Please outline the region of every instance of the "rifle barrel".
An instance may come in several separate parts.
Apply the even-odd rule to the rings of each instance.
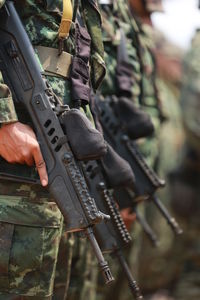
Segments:
[[[178,235],[182,234],[183,232],[183,231],[180,227],[178,223],[176,222],[175,218],[172,217],[165,206],[164,206],[158,198],[158,197],[154,195],[152,198],[153,203],[155,204],[160,211],[161,213],[167,221],[170,226],[174,232]]]
[[[136,300],[142,300],[143,298],[143,297],[138,286],[136,281],[134,279],[128,266],[126,261],[121,251],[119,250],[116,251],[112,254],[117,257],[123,270],[123,271],[127,278],[130,289],[132,293]]]
[[[136,208],[134,208],[134,212],[136,213],[136,218],[137,220],[140,224],[145,233],[152,243],[154,247],[158,247],[159,243],[158,239],[156,235],[152,229],[146,221],[138,212]]]
[[[93,232],[91,228],[87,228],[86,230],[86,234],[91,244],[98,261],[100,267],[106,284],[108,284],[114,281],[114,277],[113,277],[109,267],[106,261],[105,261],[101,251],[95,237]]]

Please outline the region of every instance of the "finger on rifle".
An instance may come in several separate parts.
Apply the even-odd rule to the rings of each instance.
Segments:
[[[47,174],[46,165],[43,158],[42,153],[41,153],[39,145],[38,145],[34,147],[33,155],[36,167],[39,174],[40,179],[42,186],[47,186],[48,184],[48,176]]]

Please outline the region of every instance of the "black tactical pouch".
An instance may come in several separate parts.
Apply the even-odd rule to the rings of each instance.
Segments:
[[[126,38],[123,30],[120,27],[120,33],[121,37],[120,39],[120,43],[117,50],[117,62],[116,73],[117,93],[117,97],[113,98],[114,99],[113,104],[114,111],[120,121],[122,128],[129,137],[131,139],[136,139],[149,136],[153,133],[154,127],[149,115],[140,109],[135,106],[132,102],[133,95],[132,92],[132,88],[134,84],[133,71],[133,67],[129,61],[128,53],[126,45]]]
[[[128,162],[118,155],[114,150],[108,143],[107,145],[107,152],[105,156],[101,159],[102,166],[106,175],[108,181],[109,187],[109,188],[122,187],[133,187],[135,182],[135,177],[131,168]]]
[[[60,119],[64,131],[70,144],[73,153],[78,160],[94,160],[99,159],[106,154],[107,147],[102,134],[92,126],[92,124],[87,118],[80,110],[76,109],[72,109],[64,112],[61,116]]]

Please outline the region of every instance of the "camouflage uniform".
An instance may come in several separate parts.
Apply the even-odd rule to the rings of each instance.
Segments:
[[[181,73],[180,68],[183,51],[171,43],[157,30],[153,28],[152,37],[155,43],[155,53],[158,70],[157,84],[162,101],[162,108],[166,118],[161,127],[158,138],[159,140],[159,155],[158,172],[160,176],[166,180],[166,184],[165,188],[160,190],[158,195],[167,208],[169,205],[169,183],[167,179],[167,175],[176,165],[180,158],[180,152],[184,138],[181,123],[181,116],[179,99],[180,89],[180,79]],[[139,276],[141,284],[141,288],[146,292],[152,292],[158,289],[167,288],[180,268],[176,255],[179,251],[179,247],[177,243],[177,239],[164,218],[156,208],[152,205],[152,209],[148,208],[147,215],[148,221],[159,238],[159,248],[148,247],[148,241],[143,240],[142,248],[140,257],[139,272]]]
[[[63,219],[58,208],[46,189],[39,186],[7,182],[1,179],[0,184],[0,238],[0,299],[4,300],[9,299],[18,299],[17,295],[24,295],[23,299],[50,299],[52,294],[59,245],[62,229]],[[41,1],[26,0],[28,1],[16,1],[16,7],[31,41],[34,46],[39,45],[58,48],[58,29],[60,24],[62,12],[62,0],[50,1],[39,0]],[[91,60],[91,77],[94,88],[97,88],[105,72],[103,57],[103,49],[101,40],[100,23],[100,17],[97,6],[95,1],[82,1],[82,9],[88,29],[92,39]],[[4,84],[1,75],[0,94],[1,99],[0,106],[1,115],[0,118],[0,123],[18,121],[28,122],[21,110],[16,107],[17,115],[14,108],[11,95],[8,88]],[[61,98],[64,103],[70,104],[70,84],[68,80],[55,76],[51,77],[47,77],[55,93]],[[74,53],[74,24],[72,24],[71,31],[69,37],[65,42],[64,46],[64,50],[72,54]],[[5,1],[0,0],[0,7]]]
[[[183,84],[181,94],[181,99],[183,122],[186,135],[186,143],[180,167],[177,171],[176,176],[172,178],[172,205],[179,221],[183,227],[184,234],[179,243],[180,247],[180,256],[182,271],[178,274],[173,293],[175,299],[180,300],[190,299],[195,300],[200,298],[200,243],[198,238],[200,225],[199,217],[200,209],[200,189],[199,185],[200,179],[200,124],[199,120],[200,106],[200,90],[199,86],[200,76],[200,71],[199,67],[200,61],[200,57],[199,53],[200,47],[200,31],[197,30],[190,50],[187,54],[184,61]]]
[[[154,60],[151,49],[152,45],[152,41],[147,34],[149,28],[143,27],[138,23],[137,25],[139,29],[138,35],[139,45],[139,49],[142,56],[140,56],[139,61],[142,67],[140,73],[141,91],[141,108],[145,111],[149,113],[151,117],[155,127],[155,132],[153,136],[143,139],[137,141],[138,145],[146,160],[149,166],[155,169],[157,168],[157,164],[159,152],[158,136],[160,124],[160,113],[158,105],[159,98],[158,91],[156,86],[155,77],[155,65]],[[138,258],[142,257],[142,251],[143,243],[145,240],[146,248],[147,253],[151,246],[145,235],[142,230],[141,225],[135,222],[131,231],[131,234],[133,238],[133,244],[127,250],[127,256],[129,264],[131,267],[132,272],[138,281],[138,282],[143,292],[143,283],[140,279],[140,268],[142,261]],[[126,300],[132,299],[131,293],[125,293],[125,286],[127,284],[121,271],[116,285],[118,287],[114,290],[115,299]],[[148,218],[149,211],[152,207],[147,207],[146,203],[139,205],[138,209],[141,215],[143,215]],[[149,260],[146,266],[147,267],[149,263]]]
[[[122,28],[126,36],[126,46],[129,57],[129,61],[133,68],[133,82],[132,91],[133,95],[132,99],[133,103],[151,115],[156,130],[158,130],[160,123],[160,112],[158,108],[158,97],[155,79],[155,70],[154,59],[151,50],[151,46],[145,32],[135,17],[130,15],[130,10],[127,2],[120,0],[111,2],[113,6],[107,6],[108,9],[102,10],[102,21],[105,54],[105,58],[107,69],[106,77],[101,86],[101,91],[103,95],[111,95],[116,93],[116,75],[117,55],[116,57],[117,47],[120,43],[119,26]],[[127,292],[127,281],[118,266],[113,260],[110,263],[116,280],[112,287],[108,288],[103,288],[99,282],[97,289],[97,294],[96,299],[133,299],[131,293]],[[137,278],[137,272],[138,252],[140,249],[140,243],[141,227],[135,222],[133,230],[131,232],[134,242],[127,250],[126,254],[130,268],[135,277]],[[149,164],[153,166],[158,154],[158,149],[156,141],[156,137],[155,135],[149,138],[139,140],[138,143]],[[143,211],[143,204],[140,205],[140,210]],[[105,294],[103,298],[102,294]]]
[[[72,267],[71,274],[71,278],[68,293],[67,300],[97,300],[97,280],[99,273],[99,268],[96,259],[94,259],[94,255],[90,245],[85,238],[81,238],[79,237],[76,241],[73,251]],[[102,276],[102,274],[99,275]]]
[[[133,78],[134,82],[132,86],[132,90],[133,94],[132,101],[151,116],[153,122],[155,127],[155,131],[159,128],[160,122],[160,113],[158,108],[159,96],[156,89],[155,72],[155,67],[154,58],[151,50],[152,46],[152,39],[147,35],[148,28],[143,28],[136,18],[130,15],[130,10],[127,3],[120,0],[118,1],[113,1],[113,8],[106,12],[102,12],[103,25],[103,32],[106,66],[108,66],[106,76],[101,87],[101,91],[103,95],[110,95],[115,94],[116,89],[115,85],[116,83],[115,79],[116,73],[117,58],[116,57],[117,47],[120,42],[119,30],[116,21],[116,15],[117,17],[117,22],[124,31],[126,35],[126,42],[129,61],[133,67]],[[149,163],[152,166],[157,154],[157,146],[151,146],[147,149],[141,145],[141,148]],[[148,139],[148,143],[153,140],[155,144],[155,137]],[[141,144],[143,144],[142,140]]]
[[[115,82],[117,59],[116,55],[117,51],[117,47],[120,43],[119,26],[123,29],[126,35],[127,44],[127,49],[129,57],[129,61],[132,65],[133,69],[133,73],[134,83],[132,87],[133,97],[132,99],[135,104],[151,114],[156,128],[157,130],[159,128],[160,120],[160,113],[158,107],[158,97],[155,85],[154,67],[154,60],[150,49],[151,45],[149,45],[150,39],[147,39],[146,34],[144,31],[134,18],[130,16],[127,4],[120,0],[121,1],[112,1],[113,6],[107,7],[107,10],[102,10],[103,32],[106,65],[108,65],[106,77],[101,87],[101,91],[103,95],[110,95],[115,94],[116,90]],[[106,299],[124,299],[124,297],[128,296],[123,293],[125,287],[127,287],[127,283],[124,279],[124,277],[118,269],[118,265],[111,261],[112,270],[116,279],[116,283],[111,287],[104,287],[99,278],[97,283],[96,272],[94,276],[94,267],[92,263],[90,264],[91,268],[87,267],[87,272],[90,279],[90,285],[85,281],[80,282],[79,288],[79,292],[76,294],[78,299],[85,299],[85,291],[88,290],[87,299],[102,299],[103,296]],[[137,253],[140,248],[140,240],[139,236],[142,229],[136,224],[134,227],[133,237],[136,241],[134,243],[134,247],[129,249],[127,255],[129,258],[129,264],[132,266],[133,274],[137,273]],[[144,140],[140,141],[140,146],[144,154],[148,160],[149,164],[153,165],[158,153],[158,148],[156,144],[155,136],[150,138],[145,142]],[[90,257],[90,251],[87,251],[87,257]],[[96,290],[96,295],[90,292]],[[73,285],[69,287],[73,290]],[[73,297],[68,299],[77,299]],[[84,263],[88,260],[86,258]]]

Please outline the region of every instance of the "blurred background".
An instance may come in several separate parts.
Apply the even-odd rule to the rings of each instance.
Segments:
[[[185,49],[188,49],[190,45],[191,39],[197,27],[200,27],[200,10],[198,10],[198,0],[163,0],[163,4],[165,13],[153,13],[152,18],[155,27],[156,27],[164,33],[170,41]]]

